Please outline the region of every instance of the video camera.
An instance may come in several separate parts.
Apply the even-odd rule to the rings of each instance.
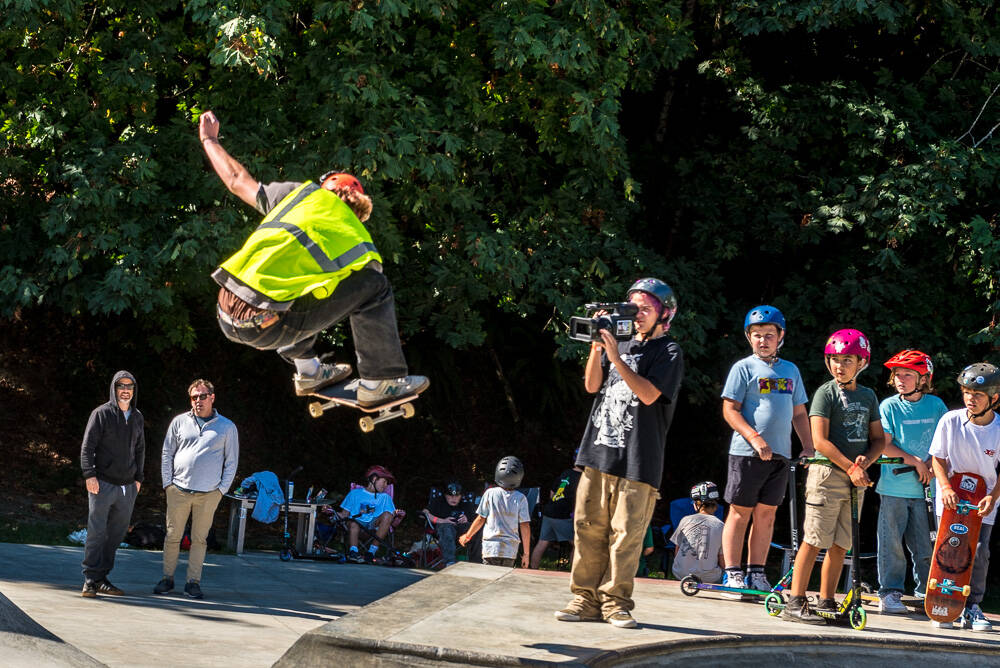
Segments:
[[[628,341],[635,335],[634,319],[638,312],[638,306],[630,302],[621,303],[589,303],[584,305],[589,317],[571,317],[569,339],[585,342],[601,341],[600,330],[606,329],[619,341]],[[597,316],[589,315],[599,311],[606,311],[604,315]]]

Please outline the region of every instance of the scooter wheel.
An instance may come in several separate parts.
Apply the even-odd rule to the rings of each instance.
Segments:
[[[680,587],[682,593],[688,596],[693,596],[697,594],[699,590],[698,587],[700,581],[696,576],[688,575],[681,580]]]
[[[773,617],[777,617],[785,607],[784,601],[778,593],[769,593],[764,600],[764,606],[767,614]]]
[[[862,630],[865,628],[867,619],[867,612],[861,607],[859,606],[852,609],[849,614],[849,622],[852,628],[856,630]]]
[[[282,561],[288,561],[292,560],[293,556],[292,550],[289,548],[282,548],[279,553],[279,559]]]

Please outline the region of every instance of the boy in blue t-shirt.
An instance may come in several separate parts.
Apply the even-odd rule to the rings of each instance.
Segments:
[[[391,494],[387,492],[388,486],[394,483],[394,477],[390,471],[381,465],[371,465],[365,473],[366,483],[365,487],[356,487],[350,491],[341,503],[338,513],[342,518],[349,518],[353,520],[349,526],[347,560],[354,563],[374,563],[378,547],[385,540],[393,521],[396,511]],[[360,526],[375,538],[364,555],[359,554],[358,546]]]
[[[803,446],[803,456],[813,456],[813,446],[805,405],[808,399],[799,371],[795,364],[778,358],[777,354],[785,335],[785,320],[779,309],[761,304],[745,316],[744,330],[754,354],[735,363],[729,372],[723,392],[723,417],[733,430],[729,453],[728,478],[724,498],[730,505],[722,535],[725,566],[724,585],[736,588],[748,588],[766,591],[771,589],[764,572],[777,507],[783,500],[787,486],[788,460],[791,456],[791,433],[793,426]],[[752,516],[753,522],[747,543],[747,574],[741,568],[743,542]],[[741,593],[724,594],[725,597],[742,598]]]
[[[885,457],[903,457],[903,465],[883,465],[877,490],[881,500],[877,527],[880,612],[884,614],[905,614],[909,611],[901,601],[905,578],[906,558],[903,549],[904,540],[912,561],[916,597],[924,598],[932,550],[924,487],[932,480],[929,451],[937,423],[947,410],[943,401],[932,394],[933,365],[929,356],[917,350],[903,350],[883,365],[892,370],[888,384],[896,390],[897,395],[886,399],[878,406],[885,440]],[[913,471],[896,475],[895,470],[904,466],[912,467]]]

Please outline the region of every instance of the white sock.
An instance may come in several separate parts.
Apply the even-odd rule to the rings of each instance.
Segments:
[[[320,360],[316,357],[311,358],[294,359],[295,367],[300,376],[314,377],[318,374],[320,367]]]

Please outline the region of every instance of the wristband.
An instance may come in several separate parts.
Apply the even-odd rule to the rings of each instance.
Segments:
[[[755,431],[753,431],[749,437],[748,436],[747,441],[748,443],[754,439],[760,437],[759,433]]]
[[[217,137],[207,137],[200,140],[202,144],[203,143],[207,141],[212,141],[216,143],[219,143]]]
[[[855,462],[847,471],[847,475],[850,476],[854,473],[853,472],[859,468],[857,464]]]

